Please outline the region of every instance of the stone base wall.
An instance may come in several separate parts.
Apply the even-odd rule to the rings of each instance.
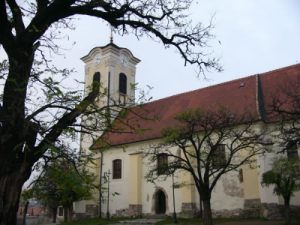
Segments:
[[[90,216],[91,217],[96,217],[98,214],[98,205],[92,204],[88,204],[87,206],[86,204],[86,208],[85,210],[86,214]]]
[[[244,202],[244,208],[241,217],[244,218],[255,218],[260,217],[261,211],[261,203],[260,199],[245,199]]]
[[[262,203],[261,212],[261,216],[268,219],[283,219],[284,217],[284,207],[285,206],[274,203]],[[291,211],[292,217],[300,215],[300,206],[291,206]]]
[[[196,204],[194,203],[182,203],[181,210],[180,214],[179,212],[179,217],[188,218],[196,216],[197,211]]]
[[[228,210],[219,210],[217,211],[213,210],[213,217],[220,218],[255,218],[260,217],[261,211],[261,204],[260,199],[245,199],[244,202],[244,207],[240,209]]]
[[[131,216],[138,217],[136,216],[141,216],[142,214],[142,205],[140,204],[130,204],[129,207],[129,215]]]
[[[115,216],[118,217],[138,217],[142,216],[142,205],[140,204],[130,204],[128,208],[124,209],[117,210]]]
[[[279,205],[275,203],[263,203],[262,205],[261,212],[261,216],[265,218],[272,219],[282,219],[283,217],[283,206]]]
[[[284,206],[279,204],[271,203],[261,203],[259,199],[249,199],[244,201],[244,209],[224,210],[212,210],[213,218],[254,218],[263,217],[269,219],[275,220],[279,219],[283,219],[284,215]],[[120,217],[135,217],[148,216],[142,213],[142,204],[131,204],[127,207],[129,208],[117,210],[113,216]],[[187,218],[196,217],[199,213],[195,203],[182,203],[181,211],[177,213],[179,217],[183,218]],[[94,217],[98,214],[96,212],[98,209],[96,205],[90,205],[86,208],[87,212],[82,214],[78,213],[76,215],[76,219],[90,217]],[[296,216],[300,215],[300,206],[291,206],[292,215]],[[148,214],[149,218],[150,217],[156,216],[152,214]]]
[[[233,210],[212,210],[212,214],[213,218],[241,218],[243,213],[243,209],[235,209]]]

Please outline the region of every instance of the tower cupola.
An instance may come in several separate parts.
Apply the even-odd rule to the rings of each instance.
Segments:
[[[93,81],[97,81],[101,84],[99,91],[104,94],[101,98],[98,103],[99,107],[107,105],[118,104],[125,105],[134,103],[135,97],[135,92],[134,87],[135,81],[136,65],[141,61],[133,55],[130,50],[118,46],[112,42],[102,47],[96,47],[91,50],[87,55],[80,59],[85,63],[85,93],[87,94],[91,87]]]

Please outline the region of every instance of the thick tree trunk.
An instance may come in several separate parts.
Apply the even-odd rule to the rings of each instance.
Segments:
[[[18,212],[20,194],[24,183],[29,177],[31,173],[31,169],[24,169],[20,167],[20,169],[9,174],[1,176],[0,179],[0,225],[16,225],[17,212]]]
[[[206,225],[213,225],[212,217],[211,206],[210,202],[210,198],[208,199],[203,199],[203,224]]]

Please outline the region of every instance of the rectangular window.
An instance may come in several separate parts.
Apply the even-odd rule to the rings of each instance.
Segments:
[[[166,174],[168,169],[168,155],[166,154],[159,154],[157,157],[157,174],[159,175]]]
[[[121,159],[115,159],[117,160],[113,160],[113,179],[121,179],[122,173],[122,163]]]
[[[215,169],[219,169],[223,167],[226,163],[225,144],[220,144],[216,146],[213,147],[216,149],[212,149],[212,167]]]

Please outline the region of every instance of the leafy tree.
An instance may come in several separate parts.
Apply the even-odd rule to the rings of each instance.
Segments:
[[[284,208],[285,208],[284,212],[285,216],[286,224],[290,224],[291,220],[290,205],[290,200],[293,195],[296,191],[300,190],[300,175],[299,158],[294,158],[293,160],[285,158],[276,158],[273,163],[271,170],[264,173],[262,177],[262,184],[266,186],[275,185],[273,190],[276,195],[283,197],[284,201]]]
[[[1,160],[0,169],[0,225],[15,225],[18,205],[22,186],[31,174],[32,168],[54,145],[57,149],[63,141],[58,139],[65,135],[69,136],[75,131],[80,131],[80,122],[77,118],[84,113],[98,95],[97,88],[92,88],[90,93],[84,97],[75,90],[63,89],[64,80],[74,71],[67,69],[59,69],[52,64],[50,56],[59,52],[60,47],[55,42],[64,35],[64,30],[72,28],[72,18],[77,15],[93,16],[107,22],[118,32],[122,35],[132,33],[139,38],[144,35],[159,41],[166,47],[174,47],[183,58],[185,63],[197,65],[200,73],[209,68],[220,69],[217,60],[211,57],[205,50],[208,40],[213,36],[210,34],[211,24],[204,26],[200,23],[193,26],[187,15],[188,11],[192,4],[192,0],[106,0],[30,0],[26,1],[4,0],[0,2],[0,45],[6,53],[7,59],[1,63],[0,76],[0,85],[4,87],[0,99],[0,156]]]
[[[162,169],[154,165],[146,176],[151,180],[157,179],[160,176],[169,176],[169,172],[173,173],[178,170],[186,171],[191,174],[200,198],[200,204],[203,203],[203,223],[206,225],[213,225],[210,199],[212,192],[217,183],[224,174],[236,170],[243,165],[252,164],[256,162],[256,156],[262,153],[264,149],[262,143],[263,132],[256,129],[251,117],[243,117],[233,114],[228,110],[221,108],[214,111],[206,111],[199,109],[195,109],[184,112],[180,114],[176,117],[177,125],[166,129],[163,133],[164,143],[154,146],[146,155],[152,162],[156,162],[162,154],[167,157],[167,163],[166,172],[158,171]]]
[[[34,185],[33,190],[34,196],[38,199],[42,201],[51,211],[53,216],[53,222],[57,221],[56,220],[57,209],[61,204],[64,208],[64,216],[65,222],[72,218],[72,206],[73,202],[78,201],[83,199],[87,199],[91,198],[93,188],[95,188],[93,184],[93,176],[86,171],[79,171],[72,165],[68,161],[62,160],[57,160],[59,161],[50,164],[46,169],[42,176],[38,178]]]

